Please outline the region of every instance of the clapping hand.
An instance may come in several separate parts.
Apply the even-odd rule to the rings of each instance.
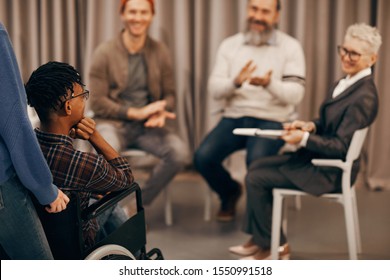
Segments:
[[[256,69],[257,67],[253,62],[253,60],[250,60],[242,69],[236,78],[235,77],[234,83],[236,87],[241,87],[241,86],[245,81],[249,80],[251,76]]]
[[[272,74],[272,70],[270,70],[262,77],[252,77],[249,81],[250,84],[256,86],[260,86],[265,87],[269,85],[271,78]]]

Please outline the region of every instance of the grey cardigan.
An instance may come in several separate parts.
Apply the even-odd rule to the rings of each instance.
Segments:
[[[91,108],[94,112],[97,119],[108,119],[115,123],[120,124],[127,119],[127,113],[128,107],[122,103],[118,95],[125,90],[128,84],[128,52],[123,43],[121,31],[117,37],[98,46],[93,55],[90,71]],[[167,47],[161,42],[156,41],[148,36],[144,48],[141,50],[144,54],[148,71],[148,89],[152,98],[151,102],[165,99],[167,102],[167,110],[173,110],[175,101],[175,89],[172,65],[169,53]]]

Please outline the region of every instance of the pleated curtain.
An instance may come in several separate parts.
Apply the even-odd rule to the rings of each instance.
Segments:
[[[306,92],[303,102],[296,108],[300,119],[307,120],[317,117],[319,107],[330,85],[336,80],[342,77],[336,46],[342,43],[346,27],[356,22],[364,22],[378,26],[383,37],[383,44],[375,71],[375,80],[380,94],[380,109],[378,119],[372,127],[365,147],[362,174],[364,183],[371,188],[390,189],[390,153],[388,121],[390,117],[390,78],[390,55],[387,51],[390,47],[390,0],[283,0],[279,28],[297,38],[302,44],[305,52],[307,69]],[[194,151],[207,133],[218,121],[221,116],[217,113],[221,105],[213,100],[207,90],[207,81],[215,60],[217,48],[223,39],[245,29],[246,0],[156,0],[156,14],[150,30],[151,36],[165,42],[171,51],[175,69],[177,93],[178,132],[188,144],[189,150]],[[84,79],[88,86],[88,71],[91,60],[91,54],[98,44],[115,36],[122,28],[119,16],[119,0],[0,0],[0,19],[8,29],[20,65],[22,77],[25,81],[32,71],[41,64],[51,60],[65,61],[73,65],[83,73]]]

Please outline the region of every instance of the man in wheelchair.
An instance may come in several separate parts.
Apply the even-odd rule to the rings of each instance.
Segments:
[[[50,62],[41,66],[33,72],[25,86],[29,105],[34,107],[41,121],[40,128],[35,130],[39,143],[52,173],[54,182],[58,186],[73,193],[77,192],[76,205],[70,210],[74,219],[70,224],[79,227],[77,218],[78,210],[82,211],[88,207],[91,194],[105,194],[109,192],[114,192],[130,188],[134,180],[132,172],[126,159],[121,157],[103,138],[95,128],[95,122],[91,119],[84,116],[85,105],[89,95],[89,91],[85,89],[78,71],[66,63]],[[92,247],[96,241],[96,237],[99,227],[96,218],[80,220],[81,225],[84,249]],[[57,242],[64,244],[51,244],[54,256],[55,246],[66,247],[65,241],[58,242],[58,237],[62,234],[65,240],[71,240],[66,232],[61,232],[60,226],[66,224],[63,215],[53,218],[58,220],[55,227],[59,227],[56,232]],[[98,153],[86,153],[76,150],[73,146],[73,139],[80,139],[88,141]],[[47,224],[45,216],[40,215],[43,225]],[[76,238],[68,242],[78,242]],[[67,258],[62,255],[58,258]]]

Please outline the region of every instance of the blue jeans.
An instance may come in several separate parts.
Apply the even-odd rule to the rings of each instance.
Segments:
[[[234,152],[243,149],[247,149],[247,156],[246,161],[247,167],[255,159],[277,154],[277,153],[284,143],[282,140],[277,140],[266,138],[257,137],[239,136],[233,134],[232,131],[236,128],[249,128],[272,129],[282,129],[282,124],[278,122],[270,121],[249,117],[237,118],[239,119],[227,118],[223,118],[211,132],[207,135],[194,155],[194,166],[206,180],[211,188],[218,194],[222,202],[228,198],[237,191],[238,183],[232,179],[228,171],[223,167],[222,162],[230,155]]]
[[[53,259],[52,254],[43,229],[32,202],[27,189],[23,186],[15,173],[7,182],[0,184],[0,244],[11,259],[34,260],[42,260]]]
[[[97,219],[100,229],[98,233],[97,239],[100,240],[108,236],[128,220],[128,218],[126,214],[119,204],[117,204],[110,209],[109,209],[97,217]],[[92,200],[93,202],[97,200]]]

